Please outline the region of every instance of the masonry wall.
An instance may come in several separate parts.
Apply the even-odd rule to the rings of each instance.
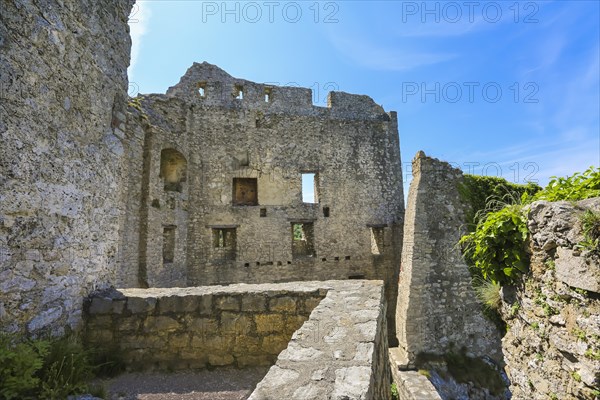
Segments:
[[[273,364],[281,351],[285,348],[292,335],[308,318],[311,312],[326,294],[326,290],[314,285],[292,291],[290,286],[254,286],[246,287],[236,285],[225,288],[219,286],[184,289],[126,289],[119,291],[109,291],[95,295],[87,304],[86,342],[91,345],[109,349],[114,348],[122,355],[124,363],[131,369],[144,370],[154,369],[165,370],[229,366],[241,367]]]
[[[94,1],[90,0],[43,1],[31,2],[2,1],[0,21],[0,330],[38,335],[46,331],[59,336],[67,326],[77,327],[81,318],[81,300],[90,290],[114,283],[117,271],[118,232],[121,224],[120,179],[124,149],[123,145],[130,43],[127,20],[133,2],[125,0]]]
[[[121,284],[125,286],[168,286],[279,282],[299,280],[364,278],[384,280],[390,309],[388,322],[392,330],[397,286],[397,274],[402,238],[403,208],[402,179],[396,113],[387,113],[368,97],[331,92],[329,107],[313,107],[309,89],[272,87],[234,78],[214,65],[195,63],[166,95],[147,95],[134,100],[138,103],[130,108],[128,130],[145,135],[142,147],[131,153],[128,204],[128,217],[133,223],[126,226],[122,263],[126,272]],[[165,149],[179,153],[185,161],[185,167],[176,190],[169,186],[161,165]],[[255,179],[257,195],[256,203],[235,205],[235,179]],[[313,204],[302,201],[301,175],[309,172],[316,174],[317,201]],[[174,259],[166,261],[164,228],[175,228]],[[215,234],[220,230],[233,231],[234,241],[216,245]],[[293,241],[293,223],[306,224],[305,240]],[[372,251],[373,231],[379,240],[377,251]],[[296,254],[296,249],[306,249],[305,254]],[[236,99],[241,89],[244,99]]]
[[[446,163],[426,156],[423,152],[418,152],[413,161],[413,178],[410,188],[405,219],[404,236],[397,311],[397,327],[400,355],[408,365],[412,364],[419,353],[443,354],[452,349],[458,350],[465,346],[470,356],[490,356],[501,363],[500,336],[493,324],[483,316],[472,287],[470,274],[457,245],[462,233],[465,209],[458,192],[458,186],[462,179],[462,172]]]

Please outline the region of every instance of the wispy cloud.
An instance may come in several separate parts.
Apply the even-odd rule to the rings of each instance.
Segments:
[[[445,62],[458,56],[452,53],[421,52],[407,49],[402,49],[397,45],[393,47],[385,47],[361,38],[354,37],[343,35],[333,35],[332,42],[336,49],[359,65],[370,69],[384,71],[405,71],[429,65]]]
[[[151,14],[149,7],[149,2],[145,1],[137,1],[133,7],[129,19],[130,33],[132,41],[131,60],[128,70],[128,74],[130,79],[132,78],[139,55],[143,36],[147,33]]]

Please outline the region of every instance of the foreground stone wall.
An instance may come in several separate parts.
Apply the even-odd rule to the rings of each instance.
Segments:
[[[238,367],[273,364],[277,356],[286,346],[293,332],[298,329],[327,292],[314,283],[297,288],[292,285],[242,285],[188,288],[158,289],[135,289],[111,290],[97,294],[87,303],[86,342],[90,345],[102,348],[116,347],[130,369],[157,369],[162,370],[196,368],[232,365]]]
[[[309,319],[294,334],[286,349],[280,354],[275,365],[270,370],[251,395],[249,400],[268,400],[283,399],[300,400],[307,399],[388,400],[391,396],[390,386],[391,380],[388,355],[388,344],[385,313],[385,302],[381,281],[331,281],[322,283],[328,290],[327,295],[313,311]]]
[[[493,324],[483,316],[471,284],[471,277],[457,244],[461,236],[465,210],[458,192],[458,186],[462,179],[462,172],[446,163],[426,156],[423,152],[418,152],[413,162],[413,179],[410,186],[406,213],[397,312],[397,328],[400,357],[408,365],[414,364],[416,356],[421,353],[443,354],[451,350],[458,350],[465,347],[470,356],[490,356],[501,363],[500,336]]]
[[[119,352],[130,369],[174,369],[234,365],[238,367],[275,364],[252,394],[251,399],[297,399],[318,398],[387,400],[390,396],[390,378],[385,300],[382,281],[340,281],[307,282],[199,287],[191,288],[109,290],[96,293],[86,301],[86,339],[88,344]]]
[[[81,299],[91,290],[114,282],[117,271],[118,232],[121,224],[120,187],[127,92],[127,68],[129,64],[130,48],[127,20],[133,2],[126,0],[66,0],[62,1],[45,0],[41,1],[2,1],[0,21],[0,330],[38,335],[45,331],[60,336],[66,327],[76,327],[81,319]]]
[[[540,399],[598,399],[600,383],[600,264],[598,255],[577,246],[584,238],[581,229],[580,216],[587,210],[600,211],[600,198],[576,202],[536,202],[531,205],[528,214],[528,225],[531,235],[529,247],[531,252],[531,273],[524,278],[523,284],[515,288],[504,287],[502,314],[509,328],[502,341],[507,370],[511,383],[511,390],[515,398]]]
[[[329,107],[313,106],[310,89],[269,86],[235,78],[212,64],[196,62],[166,95],[152,94],[133,99],[128,116],[128,131],[134,140],[130,141],[127,216],[120,257],[124,272],[120,284],[127,287],[153,287],[339,279],[382,279],[385,283],[389,309],[389,327],[393,332],[398,267],[402,240],[403,206],[402,179],[396,113],[386,112],[369,97],[337,92],[331,93]],[[301,179],[303,173],[315,173],[315,203],[303,202]],[[300,237],[294,237],[293,224],[303,224],[306,228]],[[235,188],[242,180],[246,186],[240,192]],[[249,197],[239,202],[239,193]],[[242,90],[244,98],[236,98]]]

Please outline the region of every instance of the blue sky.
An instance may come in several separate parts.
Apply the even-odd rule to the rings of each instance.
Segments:
[[[420,1],[244,1],[138,1],[130,18],[133,42],[132,64],[129,70],[130,93],[164,93],[168,87],[174,85],[194,61],[216,64],[234,76],[258,82],[311,87],[315,104],[323,106],[329,89],[369,95],[387,110],[397,111],[405,182],[410,180],[410,160],[418,150],[452,163],[467,172],[503,177],[519,184],[531,179],[545,186],[550,176],[564,176],[600,163],[600,1],[458,1],[454,2]]]

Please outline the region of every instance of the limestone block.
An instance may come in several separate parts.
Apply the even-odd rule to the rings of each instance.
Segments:
[[[555,259],[556,273],[557,278],[570,286],[598,293],[600,293],[600,264],[589,262],[583,257],[575,256],[573,250],[562,247],[556,249],[557,258]]]
[[[296,312],[297,306],[296,299],[289,297],[282,297],[280,298],[275,298],[269,299],[269,307],[272,312],[283,312],[292,314]]]
[[[258,334],[266,334],[276,332],[280,332],[284,329],[285,325],[283,315],[279,314],[259,314],[254,317],[256,326],[256,330]]]

